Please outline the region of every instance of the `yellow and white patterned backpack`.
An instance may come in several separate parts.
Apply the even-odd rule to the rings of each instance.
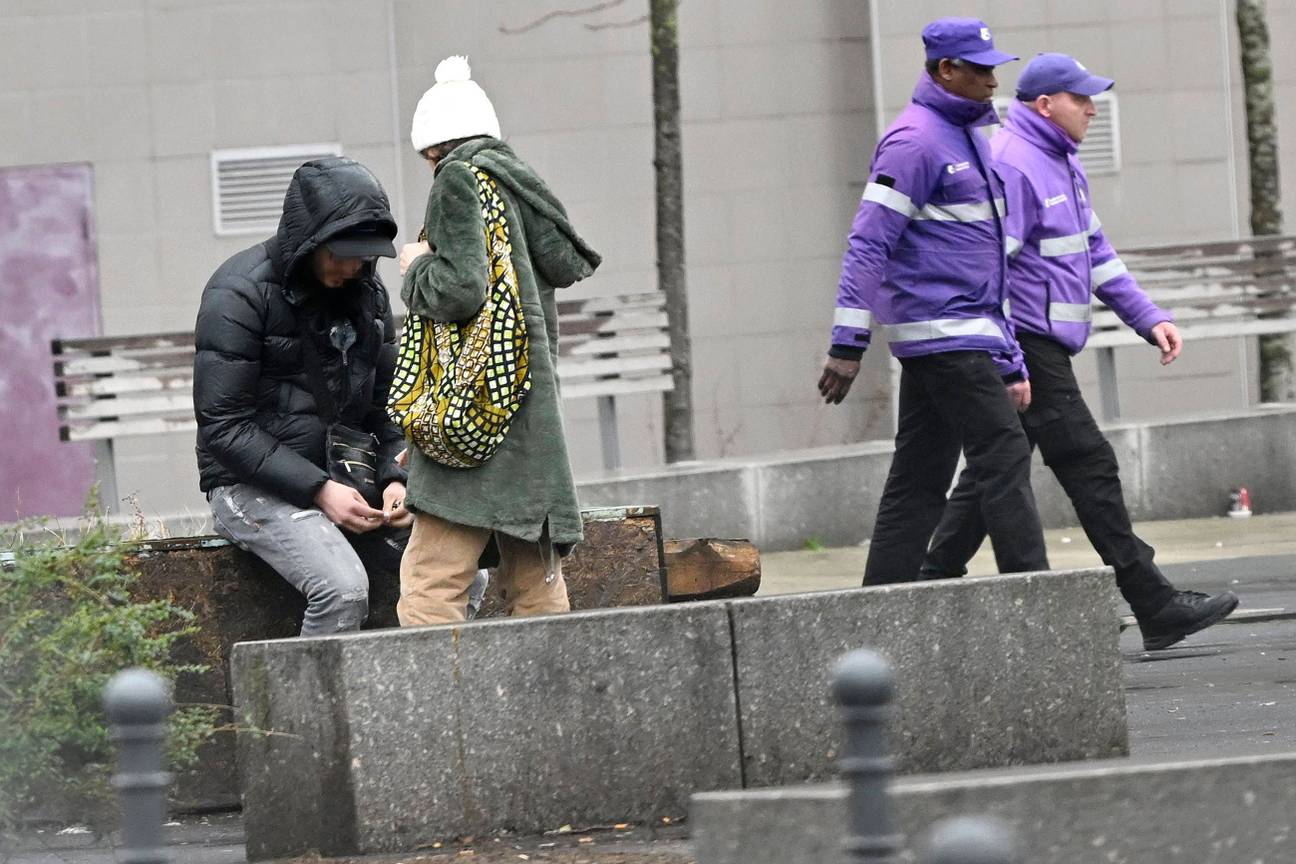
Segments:
[[[488,289],[486,302],[472,319],[462,324],[433,321],[411,313],[407,316],[387,408],[390,418],[401,427],[408,439],[432,460],[451,467],[470,468],[485,464],[501,446],[514,416],[531,386],[528,364],[528,338],[516,272],[513,266],[505,207],[495,181],[481,169],[474,167],[488,250]]]

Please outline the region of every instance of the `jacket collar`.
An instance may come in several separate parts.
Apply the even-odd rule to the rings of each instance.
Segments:
[[[976,127],[998,123],[999,119],[991,103],[987,102],[979,102],[950,93],[940,86],[924,71],[921,75],[913,92],[912,101],[935,112],[953,125],[964,127]]]
[[[1006,128],[1039,149],[1065,157],[1075,154],[1079,145],[1057,125],[1037,113],[1021,102],[1014,100],[1009,109]]]

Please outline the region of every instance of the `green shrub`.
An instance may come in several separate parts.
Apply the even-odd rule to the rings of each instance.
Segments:
[[[177,675],[204,670],[171,662],[174,642],[194,632],[192,613],[165,601],[134,602],[129,589],[138,577],[127,564],[122,532],[91,513],[73,541],[52,535],[47,542],[14,541],[12,564],[0,572],[0,730],[0,835],[12,833],[22,820],[57,814],[78,813],[81,820],[99,831],[111,823],[112,801],[108,781],[115,758],[100,700],[104,686],[112,675],[132,665],[151,669],[173,683]],[[180,705],[172,716],[169,741],[170,769],[178,770],[194,763],[198,746],[215,730],[216,713],[213,707]]]

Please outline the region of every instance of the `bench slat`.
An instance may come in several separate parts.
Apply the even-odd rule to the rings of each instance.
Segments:
[[[1252,336],[1296,332],[1296,318],[1279,318],[1193,324],[1179,328],[1186,340]],[[1119,330],[1105,331],[1093,334],[1087,344],[1087,348],[1116,347],[1126,345],[1140,345],[1148,343],[1132,331],[1125,328]]]
[[[559,343],[560,356],[583,356],[645,350],[654,348],[668,350],[670,346],[669,334],[663,331],[653,331],[645,333],[633,333],[602,338],[592,337],[575,338]]]
[[[65,441],[81,441],[98,440],[139,435],[162,434],[196,430],[196,422],[191,413],[188,417],[135,419],[127,421],[104,421],[84,426],[63,426],[60,430],[60,438]]]
[[[673,378],[669,375],[660,375],[647,378],[622,378],[604,381],[565,383],[562,384],[563,398],[583,398],[599,396],[612,396],[654,392],[664,392],[673,389]]]
[[[670,369],[671,360],[668,354],[650,354],[639,356],[624,356],[602,359],[578,359],[560,358],[558,371],[566,393],[566,380],[608,375],[621,375],[627,373]]]
[[[85,398],[146,392],[173,391],[190,393],[192,389],[192,367],[179,367],[146,375],[116,375],[102,378],[61,380],[56,382],[56,393],[61,398]]]
[[[564,339],[577,335],[589,333],[621,333],[637,330],[665,330],[668,325],[667,315],[663,313],[646,313],[603,318],[576,319],[571,321],[560,321],[560,342]]]
[[[61,378],[151,371],[175,368],[187,364],[192,364],[194,353],[191,348],[188,352],[178,351],[170,351],[147,356],[123,356],[119,355],[95,356],[59,361],[55,363],[55,376]]]
[[[659,292],[623,295],[606,295],[574,300],[563,300],[556,303],[560,317],[578,315],[615,314],[636,309],[665,310],[666,306],[665,295]]]
[[[80,420],[148,414],[162,414],[170,412],[184,412],[192,415],[193,409],[192,389],[188,391],[112,398],[91,399],[87,401],[66,403],[59,406],[59,417],[71,420]]]
[[[194,338],[192,331],[117,337],[96,337],[72,339],[56,339],[51,341],[51,351],[56,355],[78,352],[87,353],[143,348],[158,348],[186,346],[192,351]]]

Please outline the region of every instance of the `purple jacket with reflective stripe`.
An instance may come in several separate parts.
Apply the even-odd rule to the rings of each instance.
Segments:
[[[1091,291],[1146,340],[1157,323],[1174,320],[1168,312],[1157,307],[1138,285],[1103,234],[1101,224],[1091,208],[1087,178],[1076,153],[1077,145],[1063,130],[1022,103],[1011,104],[1005,129],[994,136],[990,145],[1005,190],[1010,309],[1016,331],[1042,335],[1058,342],[1074,354],[1084,347],[1091,329]]]
[[[832,356],[858,358],[869,343],[875,326],[888,339],[893,356],[902,357],[961,350],[982,350],[991,354],[1002,376],[1024,375],[1024,365],[1003,308],[1006,299],[1002,187],[992,171],[989,149],[977,127],[998,121],[991,105],[948,94],[924,72],[914,91],[912,101],[881,138],[870,169],[870,178],[852,226],[842,268],[832,334]]]

